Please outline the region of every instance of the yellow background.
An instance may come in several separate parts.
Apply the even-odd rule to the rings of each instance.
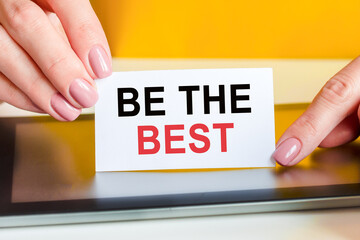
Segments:
[[[171,0],[91,0],[92,4],[100,19],[107,35],[114,57],[141,57],[210,58],[354,58],[360,51],[360,0],[329,1],[321,0],[304,0],[300,1],[282,0],[260,0],[256,1],[246,0],[183,0],[179,1]]]

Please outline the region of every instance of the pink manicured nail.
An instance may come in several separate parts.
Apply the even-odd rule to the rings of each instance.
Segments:
[[[111,64],[110,60],[105,51],[101,46],[97,45],[90,50],[89,55],[89,61],[92,68],[95,74],[98,78],[104,78],[110,76],[112,73]]]
[[[98,99],[98,94],[95,88],[92,86],[86,81],[82,79],[76,79],[71,83],[69,91],[72,97],[82,106],[86,108],[94,106]]]
[[[68,121],[72,121],[74,120],[80,115],[81,111],[81,110],[74,107],[59,93],[56,94],[51,97],[51,105],[54,111],[58,113],[61,117]]]
[[[282,165],[286,166],[287,165],[297,156],[301,149],[302,144],[301,143],[298,139],[294,138],[289,138],[281,143],[277,148],[273,154],[272,156],[276,161]]]

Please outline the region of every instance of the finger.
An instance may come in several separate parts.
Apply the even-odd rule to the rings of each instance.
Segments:
[[[1,72],[0,74],[0,103],[3,101],[9,103],[9,104],[21,109],[33,112],[41,113],[45,112],[33,104],[31,100],[19,89],[8,79]]]
[[[356,58],[328,81],[315,98],[308,108],[285,132],[279,140],[275,151],[273,157],[279,164],[288,166],[296,164],[313,151],[336,126],[357,109],[360,95],[358,92],[360,89],[360,58]]]
[[[68,44],[64,42],[49,20],[44,11],[33,2],[25,0],[9,0],[0,2],[0,21],[11,36],[31,57],[56,89],[75,107],[89,107],[94,105],[98,97],[93,81],[87,72],[81,61]]]
[[[41,109],[55,118],[62,121],[70,121],[76,119],[79,115],[81,111],[73,106],[64,98],[57,91],[40,70],[33,61],[26,53],[7,33],[0,24],[0,71],[27,96],[31,99],[33,103]],[[8,96],[4,93],[3,95],[5,100],[15,106],[23,106],[15,101],[21,101],[21,97],[11,97],[17,91],[10,91]]]
[[[65,32],[63,28],[59,19],[55,13],[46,11],[45,12],[50,22],[58,33],[63,40],[64,40],[69,46],[70,44],[68,40]]]
[[[355,112],[345,119],[330,132],[320,144],[321,145],[318,146],[327,148],[334,147],[348,143],[356,139],[359,135],[359,121],[357,113]]]
[[[90,2],[87,0],[79,0],[75,1],[71,0],[62,0],[60,1],[51,1],[50,4],[55,13],[57,14],[66,32],[72,47],[82,61],[90,75],[94,78],[104,78],[112,74],[111,59],[111,55],[105,34],[97,17],[91,6]]]

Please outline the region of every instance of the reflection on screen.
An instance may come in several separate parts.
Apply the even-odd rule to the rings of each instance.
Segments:
[[[359,183],[360,148],[356,143],[344,147],[327,150],[319,150],[312,154],[306,166],[287,168],[279,168],[215,170],[191,170],[135,172],[111,172],[95,174],[94,143],[94,120],[80,120],[69,123],[61,123],[53,121],[36,121],[17,124],[12,195],[12,202],[26,202],[83,199],[167,194],[228,191],[282,187],[310,186],[355,183]]]

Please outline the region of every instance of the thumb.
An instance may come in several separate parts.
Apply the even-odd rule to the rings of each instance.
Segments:
[[[360,97],[358,93],[360,89],[360,56],[346,66],[339,72],[329,80],[317,95],[306,111],[287,129],[278,141],[276,149],[272,157],[280,164],[286,166],[294,165],[299,162],[312,152],[325,138],[333,129],[347,117],[353,113],[358,108]]]

